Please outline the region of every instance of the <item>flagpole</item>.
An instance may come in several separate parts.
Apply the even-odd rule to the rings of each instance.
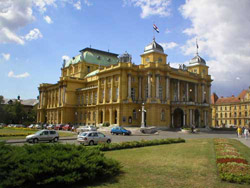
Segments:
[[[153,26],[153,40],[155,40],[155,30]],[[153,24],[154,26],[154,21]]]

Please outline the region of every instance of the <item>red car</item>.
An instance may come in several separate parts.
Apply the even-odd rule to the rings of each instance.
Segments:
[[[72,128],[72,126],[68,124],[67,124],[61,128],[63,129],[61,130],[65,130],[70,131]]]
[[[62,130],[62,129],[64,125],[62,124],[58,124],[55,126],[55,130]]]

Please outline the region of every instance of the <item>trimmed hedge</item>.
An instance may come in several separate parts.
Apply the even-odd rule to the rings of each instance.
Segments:
[[[19,136],[27,136],[35,133],[2,133],[1,135],[0,133],[0,137],[6,137]]]
[[[77,146],[68,144],[47,144],[25,145],[23,147],[17,146],[13,146],[0,142],[0,180],[0,187],[10,188],[11,187],[42,187],[46,185],[52,186],[60,184],[59,186],[72,184],[80,181],[83,186],[89,183],[103,180],[106,178],[112,177],[120,173],[121,165],[116,161],[111,159],[107,159],[104,155],[98,148]]]
[[[185,140],[180,138],[167,138],[169,139],[149,140],[134,141],[128,142],[117,143],[105,144],[101,144],[97,146],[96,147],[100,149],[102,151],[106,151],[117,150],[124,149],[135,148],[149,146],[159,145],[168,144],[177,143],[181,143],[185,142]]]

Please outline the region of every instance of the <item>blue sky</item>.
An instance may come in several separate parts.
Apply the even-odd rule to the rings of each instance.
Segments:
[[[15,0],[0,0],[0,94],[7,98],[16,98],[18,94],[23,99],[35,98],[38,94],[38,87],[40,83],[55,83],[59,80],[62,58],[74,57],[82,48],[89,47],[120,54],[126,51],[131,54],[135,64],[140,64],[140,56],[143,52],[145,46],[151,42],[153,37],[153,22],[158,26],[160,33],[155,34],[157,42],[162,44],[172,66],[177,67],[179,63],[187,63],[195,54],[195,39],[199,40],[199,54],[207,61],[213,80],[212,90],[220,96],[229,96],[233,94],[237,95],[242,89],[247,89],[249,85],[250,57],[249,53],[250,49],[250,18],[248,12],[250,5],[250,1],[246,0],[237,1],[217,0],[131,0]]]

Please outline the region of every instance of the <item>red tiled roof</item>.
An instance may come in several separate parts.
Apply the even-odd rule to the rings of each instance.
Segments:
[[[247,90],[243,90],[238,96],[238,98],[243,99],[247,93]]]
[[[215,104],[219,104],[230,103],[236,103],[240,102],[240,99],[236,97],[227,97],[223,98],[219,98],[216,102]]]
[[[216,93],[213,93],[211,96],[211,104],[215,104],[218,99],[218,95],[217,97]]]

